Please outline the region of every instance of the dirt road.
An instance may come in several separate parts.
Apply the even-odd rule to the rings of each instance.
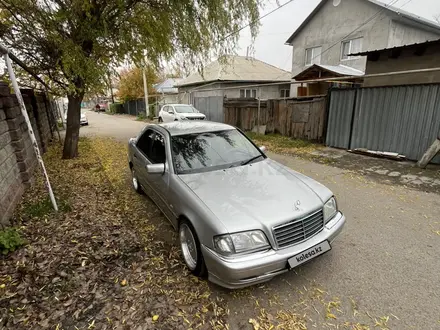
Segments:
[[[266,284],[239,291],[226,291],[211,284],[212,295],[227,300],[229,311],[230,329],[251,329],[250,318],[261,325],[283,311],[287,316],[287,311],[292,310],[307,319],[309,328],[325,329],[374,329],[440,329],[440,195],[413,190],[401,185],[381,184],[365,175],[292,157],[281,156],[269,153],[270,157],[325,184],[336,194],[340,208],[347,216],[347,224],[344,231],[334,244],[331,252],[291,272],[277,278]],[[123,142],[137,134],[145,124],[131,119],[87,112],[90,126],[81,128],[82,135],[96,135],[111,136]]]

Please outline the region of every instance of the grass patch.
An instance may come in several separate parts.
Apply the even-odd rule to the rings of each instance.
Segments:
[[[40,218],[46,216],[50,214],[54,211],[52,204],[49,197],[39,200],[26,203],[23,208],[22,211],[25,216],[32,218]],[[60,212],[69,212],[72,210],[70,205],[67,200],[57,197],[57,205]]]
[[[268,151],[276,153],[283,154],[306,157],[307,158],[313,157],[312,152],[323,148],[323,145],[315,143],[305,140],[297,139],[293,139],[289,137],[276,134],[271,134],[263,135],[252,132],[248,132],[245,134],[259,146],[265,146]]]
[[[246,134],[251,140],[270,144],[275,146],[279,148],[288,148],[293,149],[304,148],[317,147],[320,146],[309,141],[298,139],[294,139],[284,136],[277,134],[273,134],[263,135],[252,132],[247,132]]]
[[[19,247],[25,244],[26,242],[15,228],[7,228],[4,230],[0,231],[0,253],[4,255],[14,251]]]

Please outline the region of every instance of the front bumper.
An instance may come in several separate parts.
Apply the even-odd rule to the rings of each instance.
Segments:
[[[345,223],[345,216],[339,212],[319,233],[312,237],[301,243],[284,249],[276,250],[271,249],[263,252],[250,254],[239,258],[225,258],[209,248],[202,245],[202,251],[209,274],[209,281],[230,289],[237,289],[264,282],[270,280],[277,275],[281,274],[288,271],[288,259],[326,240],[331,244],[342,230]]]
[[[88,125],[88,120],[80,120],[80,125]]]

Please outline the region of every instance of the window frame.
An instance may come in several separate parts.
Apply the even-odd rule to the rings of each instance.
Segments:
[[[287,89],[283,88],[285,89],[280,89],[280,97],[283,98],[290,98],[290,89]],[[288,96],[286,96],[286,91],[288,94]],[[283,94],[284,91],[284,96]]]
[[[358,38],[354,38],[347,40],[343,40],[341,43],[341,51],[340,60],[342,61],[346,61],[358,59],[362,56],[348,56],[349,53],[350,54],[352,53],[353,41],[356,40],[361,40],[360,51],[362,51],[363,39],[363,37],[356,37]],[[344,58],[344,45],[348,43],[349,45],[349,49],[348,53],[347,52],[347,58]]]
[[[151,128],[148,128],[140,135],[136,142],[136,149],[152,164],[158,164],[151,159],[151,153],[154,141],[157,135],[161,136],[162,137],[165,150],[165,156],[164,165],[167,161],[167,158],[166,153],[167,155],[166,148],[166,139],[164,135],[156,130]],[[138,144],[142,138],[146,133],[150,134],[153,133],[152,142],[150,146],[149,147],[149,151],[148,149],[147,154],[140,148]]]
[[[320,63],[321,65],[322,55],[322,46],[316,46],[314,47],[310,47],[305,49],[305,66],[311,66],[315,64],[319,65]],[[319,64],[318,62],[314,62],[316,55],[315,51],[318,49],[320,49],[320,51]],[[310,63],[307,63],[307,52],[310,51],[312,52],[311,61]]]
[[[257,89],[251,88],[241,88],[240,91],[240,98],[251,99],[257,99]],[[250,97],[247,97],[246,94],[248,91],[250,95]],[[242,90],[244,95],[242,98]]]

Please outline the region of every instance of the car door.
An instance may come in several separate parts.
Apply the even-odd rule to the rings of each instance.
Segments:
[[[176,114],[175,110],[173,106],[168,106],[168,110],[167,113],[169,117],[169,121],[174,121],[176,118]]]
[[[169,121],[168,118],[168,106],[164,105],[161,109],[160,113],[161,119],[162,117],[163,122],[167,122]]]
[[[154,164],[165,164],[165,168],[164,173],[160,175],[156,174],[150,175],[148,177],[148,182],[152,188],[155,192],[156,198],[156,203],[162,211],[167,217],[171,219],[172,213],[171,215],[170,203],[168,199],[169,187],[169,182],[171,173],[171,161],[167,157],[167,152],[166,151],[169,147],[164,135],[161,133],[156,131],[152,145],[151,152],[147,160]]]
[[[137,157],[143,164],[138,165],[142,173],[138,174],[141,184],[148,196],[152,199],[165,215],[171,219],[171,211],[169,207],[169,203],[167,200],[169,186],[170,172],[170,167],[169,162],[166,156],[166,148],[167,146],[164,135],[157,131],[149,128],[145,133],[144,132],[146,144],[141,156]],[[150,164],[165,164],[165,170],[163,174],[149,174],[146,167]]]
[[[147,156],[151,151],[152,144],[154,139],[155,133],[153,130],[149,129],[143,132],[139,137],[136,143],[136,148],[133,154],[133,160],[132,158],[134,168],[141,186],[147,195],[152,197],[153,192],[151,187],[148,183],[148,177],[146,169],[146,165],[150,163],[149,162]]]

